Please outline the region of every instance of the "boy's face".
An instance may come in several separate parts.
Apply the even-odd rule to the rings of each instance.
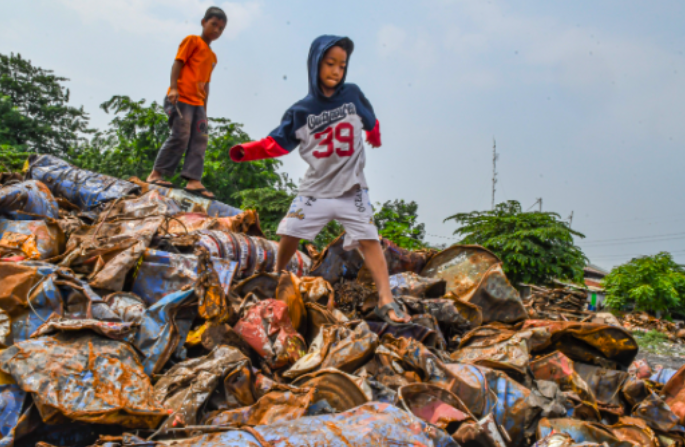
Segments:
[[[213,41],[219,38],[223,32],[226,26],[226,21],[220,19],[216,17],[212,17],[207,20],[202,19],[201,23],[203,28],[203,35],[209,42]]]
[[[340,83],[344,75],[347,62],[347,52],[340,47],[334,46],[327,51],[321,63],[319,74],[320,81],[325,94],[325,90],[332,90]]]

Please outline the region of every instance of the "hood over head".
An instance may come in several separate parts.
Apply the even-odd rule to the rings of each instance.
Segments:
[[[349,60],[353,51],[354,47],[352,40],[346,37],[327,35],[322,35],[314,40],[310,48],[308,59],[309,94],[321,99],[328,99],[322,92],[319,86],[319,74],[320,64],[326,52],[335,45],[339,45],[346,49],[348,57],[347,64],[343,77],[340,83],[336,86],[336,90],[332,97],[338,94],[340,90],[344,85],[349,65]]]

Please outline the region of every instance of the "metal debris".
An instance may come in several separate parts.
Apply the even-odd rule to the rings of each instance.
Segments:
[[[623,327],[629,330],[642,332],[657,331],[666,335],[671,341],[676,342],[685,343],[685,325],[682,321],[677,323],[662,319],[657,318],[650,315],[645,312],[636,312],[627,314],[623,316]]]
[[[117,424],[129,428],[153,428],[157,426],[166,412],[155,404],[149,378],[145,375],[135,352],[130,345],[93,334],[61,334],[22,341],[4,350],[0,355],[0,370],[13,378],[22,390],[31,395],[45,423],[58,423],[64,418],[93,423]]]
[[[0,446],[203,447],[225,445],[268,446],[337,446],[396,445],[486,447],[685,446],[685,367],[677,372],[634,360],[639,349],[629,330],[659,330],[680,341],[681,325],[637,313],[618,318],[586,310],[584,292],[569,288],[530,286],[533,293],[524,301],[507,279],[500,258],[482,247],[456,245],[443,250],[409,251],[381,239],[394,299],[406,307],[412,322],[397,327],[378,320],[372,312],[380,297],[358,250],[344,251],[342,234],[320,253],[312,247],[292,257],[285,272],[274,272],[278,244],[263,237],[257,213],[134,180],[129,182],[84,171],[49,155],[30,158],[25,175],[0,175],[0,180],[0,301]]]
[[[49,188],[56,197],[62,197],[83,211],[90,211],[106,203],[140,191],[140,187],[132,183],[78,168],[52,155],[38,155],[30,157],[28,163],[27,178],[41,181]]]
[[[528,312],[529,318],[539,319],[541,318],[553,320],[580,321],[594,314],[586,310],[587,298],[587,292],[580,290],[567,287],[562,287],[551,289],[545,287],[530,285],[525,285],[531,288],[532,292],[525,300],[524,304]]]

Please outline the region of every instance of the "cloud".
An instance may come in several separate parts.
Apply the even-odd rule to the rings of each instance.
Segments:
[[[116,32],[123,32],[163,40],[183,34],[197,33],[198,25],[206,9],[211,6],[220,6],[227,14],[230,20],[222,38],[233,39],[249,27],[261,13],[261,6],[259,2],[253,0],[245,2],[223,2],[183,0],[59,0],[62,4],[76,12],[83,21],[96,24],[103,22],[113,27]]]

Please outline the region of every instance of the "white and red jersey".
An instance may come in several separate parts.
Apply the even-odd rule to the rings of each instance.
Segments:
[[[289,153],[299,146],[300,155],[308,163],[309,167],[300,185],[298,195],[319,198],[337,198],[356,188],[368,188],[364,175],[365,157],[363,138],[363,130],[367,135],[367,141],[374,146],[380,146],[380,129],[371,105],[357,85],[345,83],[344,77],[331,97],[324,96],[318,85],[320,63],[326,51],[335,45],[344,45],[348,52],[348,61],[353,48],[350,39],[334,36],[321,36],[312,43],[308,61],[310,90],[308,95],[287,110],[280,125],[265,139],[237,146],[230,151],[233,161],[247,161],[281,156]],[[243,157],[238,156],[242,148]]]

